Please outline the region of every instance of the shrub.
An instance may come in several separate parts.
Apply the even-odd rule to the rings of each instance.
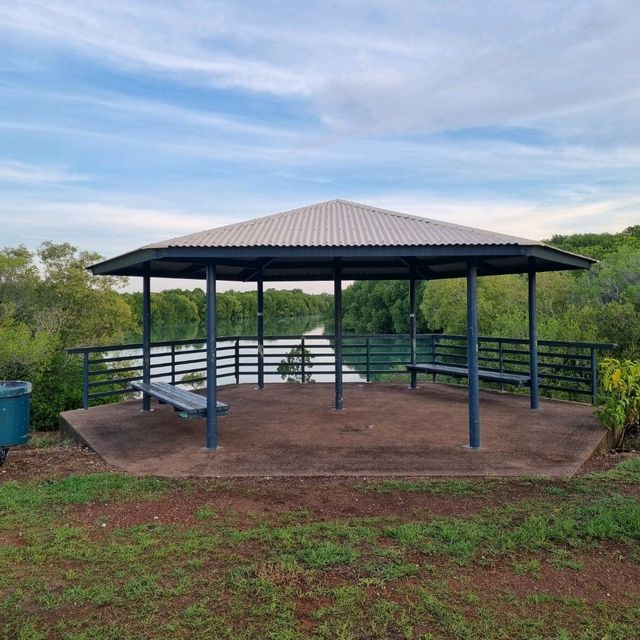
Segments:
[[[622,360],[607,358],[602,361],[600,368],[603,391],[600,397],[597,413],[604,426],[616,434],[617,439],[616,446],[620,446],[629,430],[637,426],[640,422],[640,361]]]

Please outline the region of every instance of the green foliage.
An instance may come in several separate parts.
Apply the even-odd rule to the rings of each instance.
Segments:
[[[600,365],[600,370],[603,389],[597,411],[600,418],[604,425],[615,433],[618,439],[618,445],[622,443],[627,430],[640,424],[640,361],[620,360],[612,358],[605,358]]]
[[[538,277],[538,334],[541,339],[610,342],[618,344],[615,356],[634,359],[640,355],[640,226],[634,226],[616,234],[576,234],[568,236],[554,236],[549,243],[559,248],[594,257],[602,261],[587,272],[579,271],[540,273]],[[381,333],[406,333],[409,328],[408,307],[409,287],[406,281],[355,282],[344,292],[344,326],[347,331]],[[526,337],[528,331],[527,280],[525,275],[483,276],[478,281],[479,330],[482,335]],[[466,333],[466,292],[464,279],[423,282],[418,291],[419,308],[418,330],[423,332]]]
[[[409,329],[409,284],[405,281],[359,281],[354,283],[345,290],[343,298],[343,304],[344,312],[343,325],[345,331],[359,333],[407,333]],[[421,297],[424,286],[421,282],[418,288],[417,299]],[[419,331],[427,331],[428,327],[422,322],[419,327]]]
[[[206,297],[203,289],[197,288],[192,290],[180,289],[173,289],[151,294],[151,319],[153,339],[194,338],[203,335],[206,318]],[[302,318],[327,315],[332,307],[332,297],[327,294],[307,294],[300,289],[286,290],[267,289],[264,294],[265,320],[287,318]],[[245,322],[250,323],[250,332],[255,333],[255,321],[257,310],[257,297],[255,291],[242,292],[231,290],[217,294],[217,317],[221,333],[225,333],[225,325],[236,327]],[[141,332],[142,318],[142,296],[139,292],[122,294],[123,299],[129,304],[137,326],[137,334]]]
[[[25,379],[33,383],[31,422],[37,428],[48,428],[56,424],[58,412],[81,406],[81,364],[77,359],[66,355],[62,349],[87,343],[98,344],[121,340],[134,326],[131,310],[115,288],[125,281],[115,278],[93,277],[85,267],[101,258],[98,254],[77,251],[72,245],[44,242],[35,254],[22,247],[2,249],[0,256],[0,379]]]
[[[181,375],[180,382],[196,389],[200,388],[204,388],[205,384],[205,380],[202,379],[203,375],[201,372],[192,372]]]
[[[292,348],[284,359],[280,361],[277,370],[283,380],[285,380],[289,383],[307,383],[312,381],[312,375],[310,371],[313,367],[312,360],[313,356],[309,350],[302,346],[297,346]],[[303,363],[304,365],[304,374],[303,371]]]
[[[575,280],[572,275],[564,272],[541,273],[538,278],[538,331],[540,339],[573,340],[589,341],[597,338],[594,308],[580,303],[581,298],[575,290]],[[528,287],[526,275],[484,276],[478,280],[478,321],[480,335],[501,336],[524,338],[528,333]],[[420,308],[426,323],[446,333],[466,334],[466,283],[463,279],[433,281],[426,284]]]

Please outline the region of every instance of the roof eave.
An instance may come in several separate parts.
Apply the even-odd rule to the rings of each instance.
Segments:
[[[157,259],[157,250],[153,249],[145,249],[143,248],[90,265],[88,268],[94,275],[112,275],[129,268],[135,267],[144,263]]]

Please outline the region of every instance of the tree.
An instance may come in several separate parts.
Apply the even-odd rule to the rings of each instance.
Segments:
[[[131,309],[115,289],[125,281],[115,278],[93,277],[85,267],[101,258],[98,254],[77,251],[72,245],[47,242],[41,245],[35,255],[23,247],[5,248],[0,254],[0,379],[27,379],[33,383],[32,404],[32,423],[37,427],[49,427],[57,424],[58,412],[81,405],[81,388],[82,364],[78,359],[67,355],[63,349],[85,343],[98,344],[122,340],[134,327]]]
[[[310,370],[314,367],[311,361],[313,357],[310,351],[301,345],[292,348],[278,366],[277,371],[281,376],[281,378],[289,383],[307,383],[312,381]]]

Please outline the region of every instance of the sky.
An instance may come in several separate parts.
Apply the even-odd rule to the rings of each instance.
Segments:
[[[23,244],[33,249],[45,240],[66,241],[109,257],[154,241],[335,198],[341,198],[540,240],[558,233],[618,231],[640,221],[640,4],[637,0],[561,1],[323,1],[172,1],[0,0],[0,246]]]

